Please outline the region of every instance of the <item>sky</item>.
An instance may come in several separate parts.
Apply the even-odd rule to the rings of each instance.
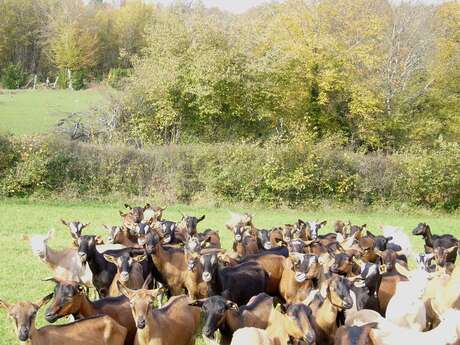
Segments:
[[[273,2],[277,0],[200,0],[208,7],[215,7],[235,13],[242,13],[248,9],[263,3]],[[152,1],[164,4],[170,4],[175,0],[154,0]],[[429,4],[434,3],[439,3],[443,0],[421,0],[421,2]]]

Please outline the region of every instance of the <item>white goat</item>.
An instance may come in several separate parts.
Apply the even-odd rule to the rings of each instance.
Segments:
[[[409,271],[399,264],[396,264],[396,270],[401,274],[407,277],[410,280],[397,283],[395,293],[388,303],[386,314],[386,319],[391,322],[401,327],[422,331],[426,328],[426,310],[424,301],[422,299],[426,289],[428,281],[430,277],[429,273],[421,269]]]
[[[399,245],[402,248],[400,252],[408,258],[413,255],[412,247],[410,239],[408,235],[400,228],[392,226],[386,225],[381,225],[380,227],[385,237],[393,237],[389,242]]]
[[[65,280],[77,281],[82,283],[89,287],[93,287],[92,278],[92,273],[88,265],[82,265],[81,261],[77,253],[77,248],[69,248],[61,250],[54,250],[48,246],[48,242],[54,234],[54,230],[49,230],[47,235],[33,235],[31,236],[23,235],[21,239],[29,241],[33,255],[39,257],[53,272],[53,276],[60,279]]]
[[[421,345],[443,345],[456,344],[460,338],[460,310],[448,309],[443,315],[439,326],[430,331],[424,332],[397,326],[382,318],[378,324],[378,328],[372,330],[370,336],[374,345],[406,345],[410,344]]]

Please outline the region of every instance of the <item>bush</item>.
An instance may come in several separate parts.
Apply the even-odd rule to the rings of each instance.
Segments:
[[[108,77],[107,78],[107,83],[112,87],[116,89],[119,89],[123,87],[123,83],[124,79],[128,77],[132,74],[132,70],[131,69],[121,68],[112,68],[109,73]]]
[[[331,141],[318,144],[267,144],[263,146],[252,144],[178,145],[148,147],[141,150],[126,146],[102,145],[65,141],[54,138],[27,138],[13,143],[9,138],[0,137],[0,193],[4,196],[25,196],[34,194],[97,197],[113,194],[153,197],[169,203],[190,202],[198,198],[206,197],[215,201],[246,202],[259,202],[272,205],[315,205],[327,200],[343,203],[359,203],[366,205],[394,203],[452,210],[460,208],[460,144],[441,144],[437,152],[415,150],[389,155],[379,152],[368,154],[335,147]]]
[[[18,89],[26,84],[26,75],[22,68],[19,64],[10,64],[2,71],[1,78],[1,82],[4,88],[11,89]]]

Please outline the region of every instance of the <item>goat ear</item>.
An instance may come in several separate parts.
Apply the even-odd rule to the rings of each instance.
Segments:
[[[97,236],[95,237],[96,245],[100,245],[104,244],[104,243],[103,239],[99,236]]]
[[[188,303],[189,306],[202,307],[202,306],[204,302],[204,300],[195,300]]]
[[[130,210],[132,209],[132,207],[126,203],[125,202],[124,207]]]
[[[412,275],[410,271],[408,270],[403,266],[398,263],[396,263],[395,266],[397,272],[405,277],[410,279],[411,275]]]
[[[50,293],[50,294],[44,297],[35,303],[39,310],[43,305],[47,304],[53,297],[54,295],[54,293]]]
[[[128,288],[119,281],[117,281],[117,286],[120,292],[129,299],[132,295],[134,291]]]
[[[82,229],[87,227],[92,223],[85,223],[87,224],[82,224]]]
[[[110,232],[111,230],[111,228],[105,224],[103,224],[103,226],[106,230]]]
[[[48,277],[41,280],[43,281],[51,281],[57,284],[60,282],[57,278],[50,276],[52,277]]]
[[[144,261],[144,260],[148,257],[144,254],[136,256],[135,256],[132,258],[134,261],[139,263],[140,262]]]
[[[119,211],[119,213],[121,217],[124,217],[128,214],[126,214],[121,211]]]
[[[2,308],[6,310],[7,311],[9,311],[12,305],[5,301],[1,299],[0,300],[0,308]]]
[[[368,236],[372,238],[375,238],[375,235],[373,234],[368,230],[366,230],[367,237]],[[364,231],[364,228],[363,229]]]
[[[66,225],[67,226],[68,226],[68,222],[63,219],[61,219],[62,224]]]
[[[144,210],[150,208],[151,208],[151,207],[150,203],[146,203],[144,207]]]
[[[53,238],[55,233],[54,229],[50,229],[49,231],[48,229],[47,238],[48,240],[52,238],[52,236]]]
[[[456,246],[452,246],[454,247],[451,247],[445,250],[447,254],[449,254],[453,252],[458,250],[458,247]]]
[[[104,257],[106,261],[107,261],[116,265],[117,265],[117,259],[113,256],[107,254],[103,254]]]
[[[207,216],[203,215],[201,217],[197,219],[197,222],[200,222],[205,219],[205,217]]]
[[[320,228],[324,227],[327,223],[327,220],[322,221],[319,225],[320,225]]]

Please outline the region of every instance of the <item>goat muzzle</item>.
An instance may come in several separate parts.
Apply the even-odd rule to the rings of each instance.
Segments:
[[[303,338],[304,341],[309,345],[311,345],[315,343],[316,337],[314,331],[309,331]]]
[[[79,256],[82,263],[85,263],[87,260],[87,254],[83,252],[79,252],[78,255]]]
[[[202,277],[203,281],[206,282],[210,282],[212,278],[212,277],[211,273],[207,272],[203,272]]]
[[[126,283],[129,279],[129,272],[121,272],[120,275],[120,280],[122,283]]]
[[[28,340],[29,336],[29,328],[22,326],[21,326],[18,332],[18,337],[21,342],[24,342]]]
[[[306,274],[302,272],[296,272],[295,274],[295,278],[296,282],[301,283],[303,283],[306,279]]]
[[[144,329],[146,324],[145,319],[144,317],[139,317],[136,323],[136,327],[139,329]]]

